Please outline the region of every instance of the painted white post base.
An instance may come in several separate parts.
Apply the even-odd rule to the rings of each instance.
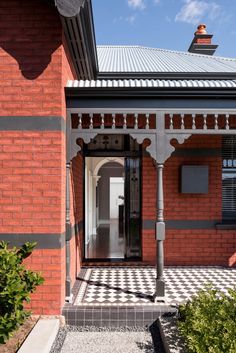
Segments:
[[[157,303],[162,303],[167,304],[167,300],[165,296],[163,297],[164,296],[159,297],[157,295],[154,299],[154,302]]]
[[[73,296],[72,292],[70,296],[66,296],[65,299],[65,301],[71,304],[73,303],[74,295]]]

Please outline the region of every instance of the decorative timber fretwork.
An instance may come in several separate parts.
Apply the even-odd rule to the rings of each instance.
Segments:
[[[166,132],[170,134],[178,132],[180,134],[184,133],[197,134],[232,134],[236,129],[236,112],[229,113],[199,112],[194,113],[190,112],[176,112],[174,113],[170,113],[165,115],[165,119],[166,127],[165,125]]]
[[[183,143],[187,138],[194,134],[217,134],[221,135],[230,134],[236,134],[236,110],[229,111],[219,110],[203,110],[197,109],[185,110],[171,109],[164,111],[155,110],[129,109],[123,110],[94,108],[92,109],[72,109],[68,110],[68,138],[70,142],[69,151],[69,160],[79,152],[80,148],[77,142],[79,138],[88,143],[99,134],[129,134],[141,144],[146,139],[150,140],[150,145],[146,149],[157,163],[164,163],[175,149],[171,144],[171,140],[176,139],[179,143]]]

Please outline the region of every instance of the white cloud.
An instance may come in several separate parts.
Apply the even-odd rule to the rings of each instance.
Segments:
[[[136,19],[136,16],[134,15],[129,15],[131,16],[123,17],[125,16],[120,16],[116,18],[113,19],[113,23],[115,24],[119,22],[123,22],[123,21],[127,22],[132,25],[132,23],[133,25]]]
[[[217,4],[214,2],[209,2],[197,0],[184,0],[185,3],[175,18],[175,21],[179,21],[188,23],[193,24],[199,24],[200,21],[205,17],[213,21],[214,20],[219,16],[221,11],[221,7]]]
[[[160,2],[160,0],[153,0],[154,4],[159,4]]]
[[[128,4],[131,8],[143,10],[145,8],[145,4],[144,0],[128,0]]]
[[[125,18],[125,20],[131,24],[133,24],[135,22],[136,18],[136,16],[132,15]]]

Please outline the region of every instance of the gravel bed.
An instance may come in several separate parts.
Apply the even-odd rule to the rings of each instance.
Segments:
[[[165,353],[163,347],[158,327],[155,322],[151,327],[121,327],[117,328],[111,327],[86,327],[66,326],[60,329],[57,336],[50,353],[112,353]]]

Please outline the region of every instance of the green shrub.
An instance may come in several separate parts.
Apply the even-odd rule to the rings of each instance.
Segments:
[[[209,286],[204,289],[200,290],[196,296],[185,304],[180,306],[180,315],[178,323],[179,332],[185,338],[188,349],[190,353],[236,353],[236,290],[229,289],[227,295],[220,291]]]
[[[32,271],[26,269],[22,262],[26,258],[31,254],[37,243],[26,243],[19,249],[14,248],[12,249],[8,249],[8,243],[2,241],[0,244],[0,344],[4,343],[15,329],[24,322],[25,318],[29,316],[30,312],[25,311],[23,307],[24,301],[29,302],[30,300],[30,294],[35,290],[38,285],[43,283],[43,278],[38,274]]]

